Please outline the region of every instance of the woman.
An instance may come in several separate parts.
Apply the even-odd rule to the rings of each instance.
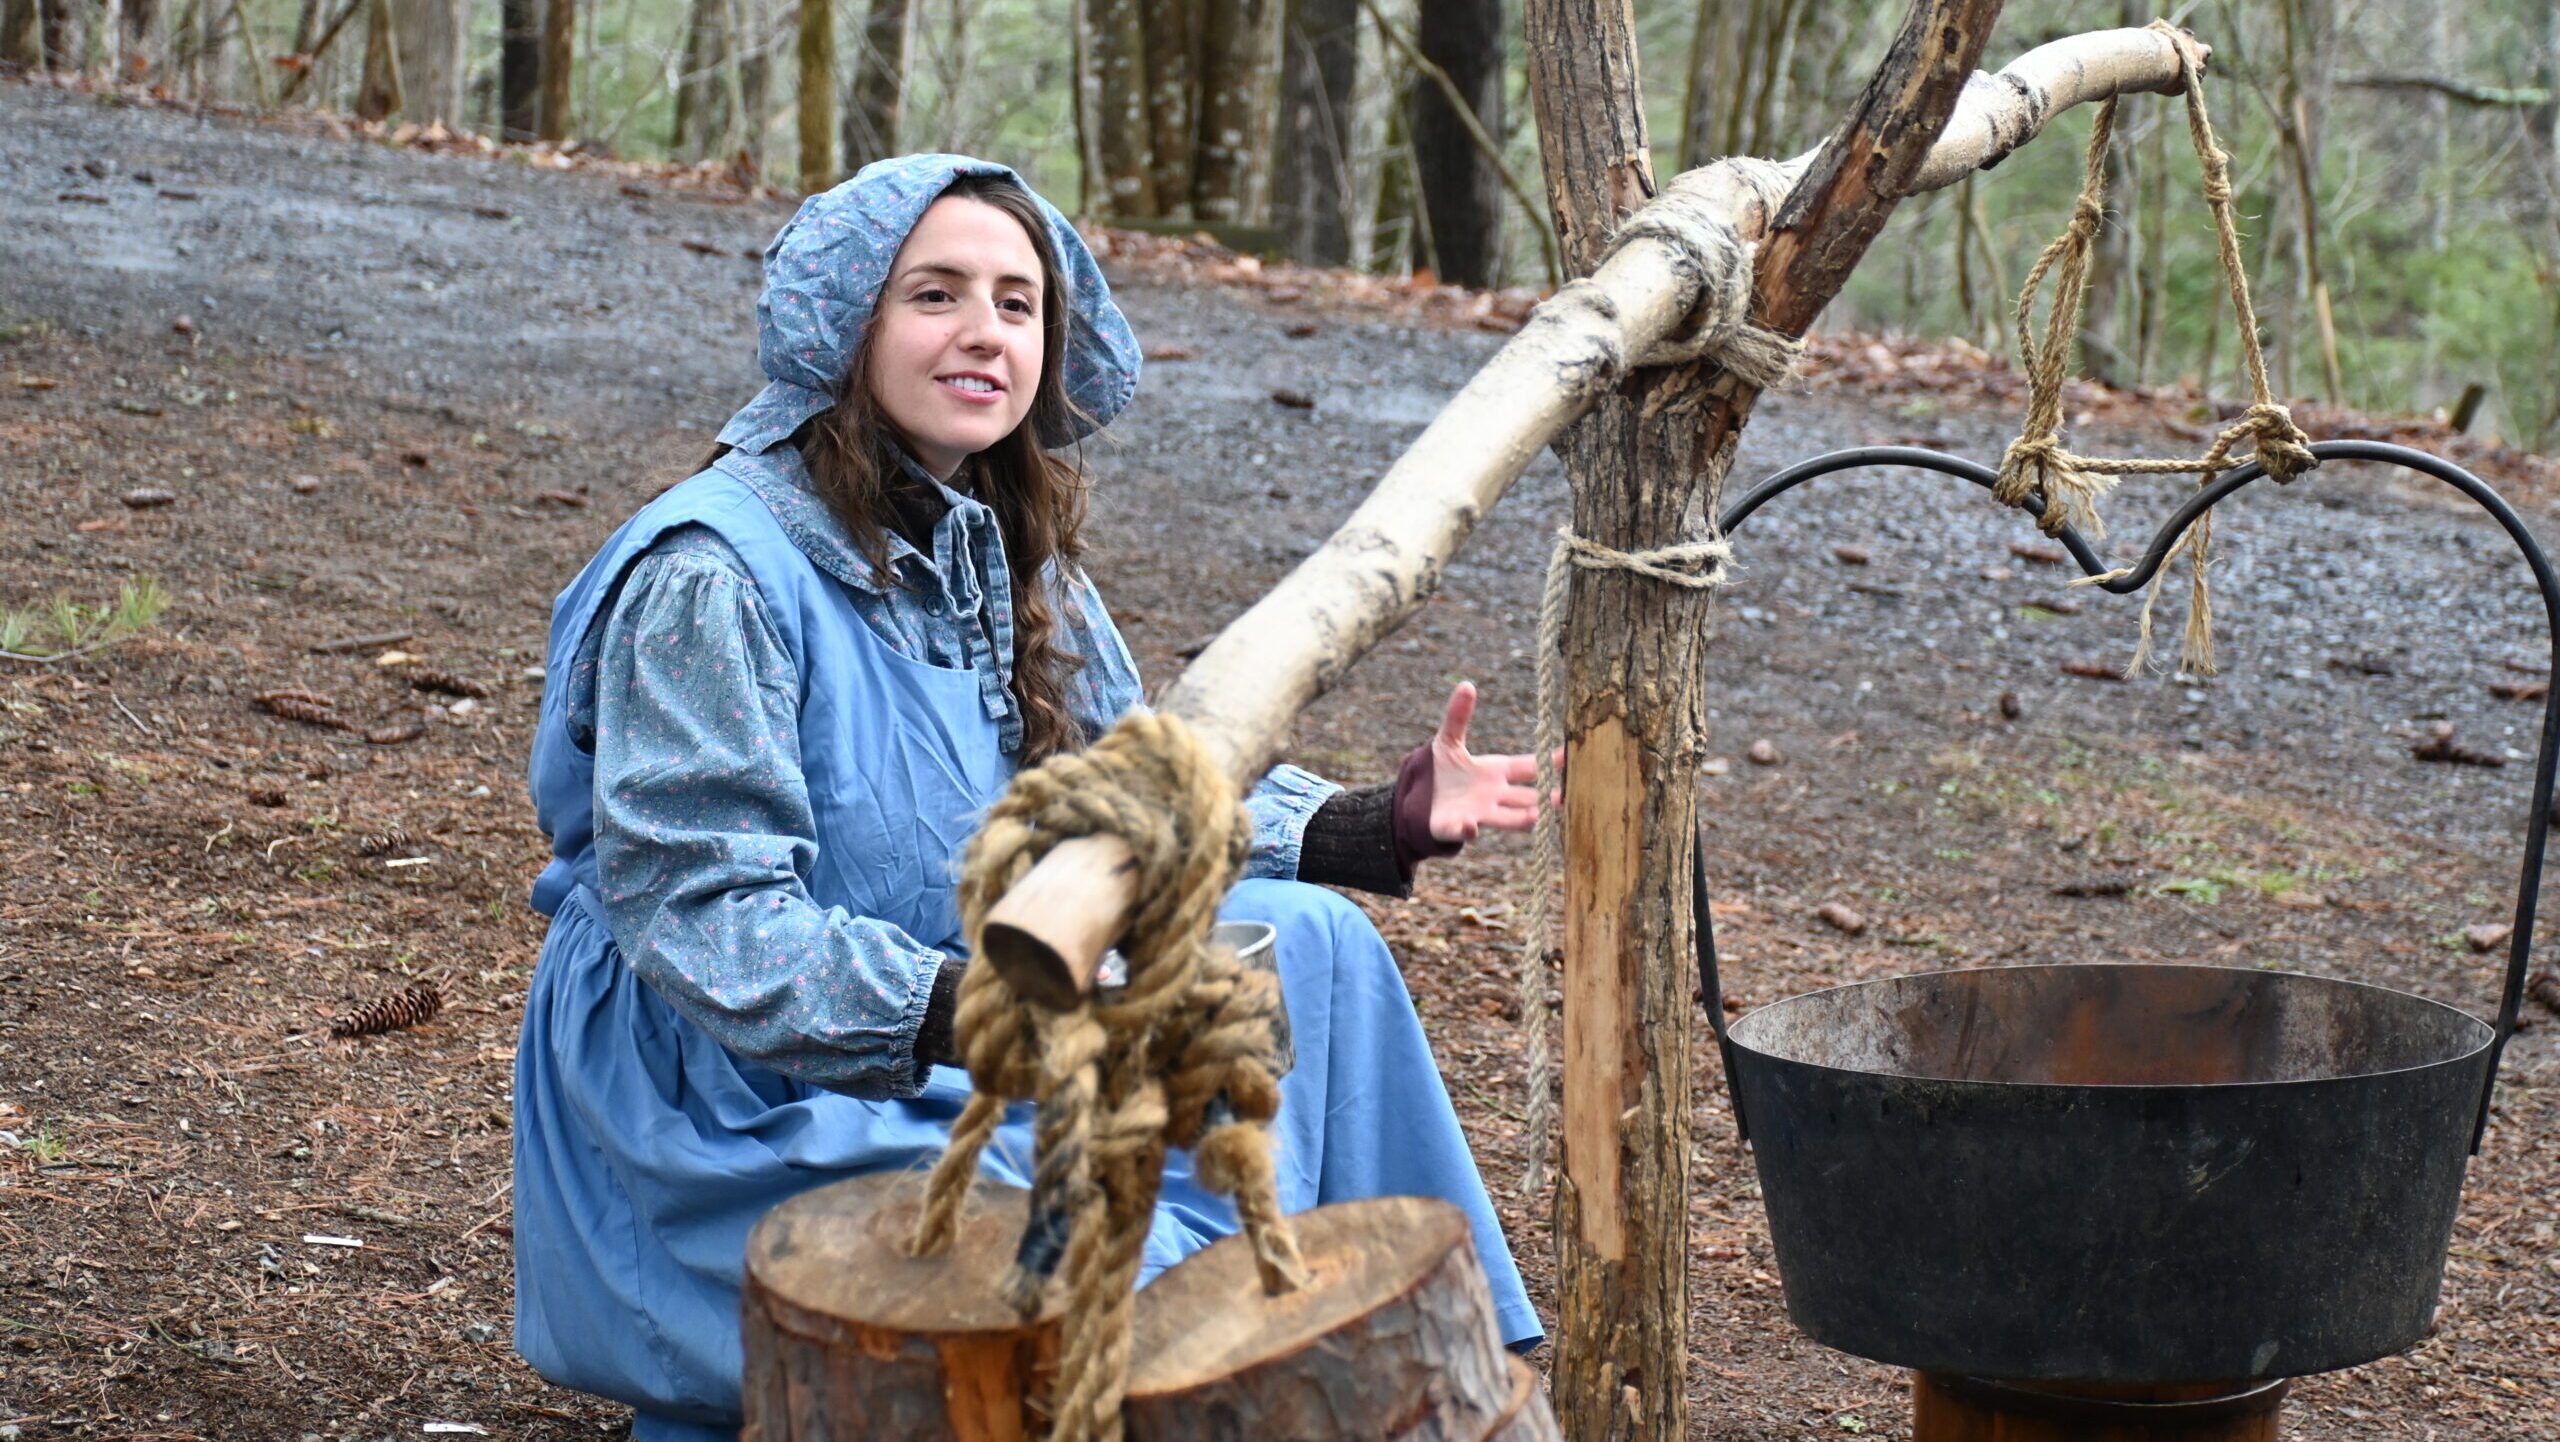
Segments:
[[[1127,650],[1076,562],[1084,496],[1075,468],[1047,452],[1109,422],[1135,391],[1138,350],[1073,226],[1002,167],[948,155],[882,162],[804,206],[767,253],[759,354],[770,384],[723,429],[711,465],[628,520],[557,601],[531,788],[554,854],[533,895],[553,923],[532,986],[518,1059],[515,1205],[519,1351],[548,1378],[632,1403],[642,1440],[733,1437],[739,1420],[738,1295],[746,1230],[793,1193],[868,1170],[919,1165],[939,1151],[968,1087],[949,1034],[960,973],[954,866],[974,821],[1017,768],[1086,743],[1142,696]],[[1272,922],[1298,1054],[1274,1128],[1285,1208],[1394,1192],[1443,1195],[1469,1211],[1509,1340],[1527,1345],[1539,1332],[1391,958],[1362,913],[1311,878],[1401,894],[1417,857],[1452,850],[1482,826],[1524,829],[1536,810],[1528,758],[1470,756],[1463,742],[1473,691],[1460,686],[1441,732],[1387,787],[1350,793],[1292,767],[1276,768],[1254,791],[1255,852],[1224,914]],[[1236,1225],[1175,1157],[1148,1247],[1149,1275]],[[1032,1161],[1027,1109],[1017,1108],[987,1166],[1020,1183]]]

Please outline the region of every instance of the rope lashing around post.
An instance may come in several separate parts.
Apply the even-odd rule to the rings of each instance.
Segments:
[[[2234,462],[2237,445],[2246,438],[2271,477],[2283,483],[2316,467],[2307,436],[2272,394],[2231,208],[2229,161],[2208,118],[2196,55],[2181,32],[2157,20],[2152,27],[2168,33],[2179,56],[2190,136],[2202,173],[2201,191],[2215,220],[2220,262],[2237,320],[2253,402],[2235,422],[2219,432],[2205,454],[2193,459],[2100,458],[2075,455],[2061,443],[2062,394],[2085,305],[2089,260],[2105,212],[2105,171],[2117,102],[2111,97],[2096,110],[2081,191],[2065,231],[2045,249],[2025,280],[2014,312],[2020,361],[2029,378],[2029,401],[2022,433],[2005,451],[1994,498],[2021,507],[2038,490],[2048,502],[2038,524],[2050,536],[2072,526],[2094,539],[2105,534],[2095,503],[2124,475],[2195,474],[2205,486]],[[2182,667],[2198,676],[2215,673],[2207,573],[2213,520],[2209,511],[2182,536],[2144,597],[2137,646],[2125,674],[2137,673],[2151,654],[2153,610],[2169,565],[2183,552],[2188,562],[2192,593],[2182,649]],[[2055,285],[2043,337],[2039,341],[2031,325],[2034,302],[2049,273]]]
[[[1775,388],[1791,374],[1803,347],[1802,340],[1752,323],[1748,315],[1754,298],[1754,245],[1741,237],[1705,194],[1675,183],[1630,216],[1611,239],[1611,253],[1641,238],[1666,243],[1699,281],[1699,297],[1677,333],[1665,336],[1630,361],[1637,367],[1658,367],[1710,361],[1759,390]],[[1717,163],[1726,167],[1764,167],[1779,178],[1770,183],[1781,195],[1787,187],[1782,166],[1762,160],[1730,159]]]
[[[1533,864],[1524,910],[1524,946],[1517,997],[1523,1032],[1528,1088],[1525,1118],[1527,1163],[1521,1186],[1523,1196],[1534,1194],[1544,1183],[1553,1125],[1553,1056],[1546,1022],[1547,962],[1561,944],[1556,922],[1564,865],[1561,809],[1556,805],[1558,752],[1564,741],[1562,645],[1571,575],[1574,570],[1623,571],[1684,589],[1701,591],[1721,587],[1729,580],[1731,547],[1720,537],[1638,552],[1615,551],[1559,526],[1542,597],[1538,627],[1536,753],[1540,806],[1533,836]]]
[[[1280,1210],[1266,1124],[1278,1110],[1285,1016],[1277,978],[1208,943],[1217,910],[1250,848],[1251,824],[1233,786],[1191,729],[1173,717],[1133,712],[1091,748],[1019,774],[971,844],[959,896],[965,934],[978,951],[989,908],[1060,841],[1104,833],[1124,840],[1137,858],[1137,907],[1123,945],[1128,984],[1055,1011],[1018,996],[992,965],[971,965],[962,983],[954,1026],[974,1089],[932,1174],[911,1250],[922,1256],[948,1252],[971,1179],[1009,1100],[1038,1104],[1032,1218],[1002,1288],[1018,1312],[1034,1315],[1053,1271],[1062,1271],[1066,1297],[1059,1366],[1050,1408],[1054,1442],[1117,1442],[1127,1374],[1132,1296],[1169,1146],[1193,1149],[1201,1184],[1233,1196],[1269,1294],[1289,1292],[1305,1280],[1293,1233]]]

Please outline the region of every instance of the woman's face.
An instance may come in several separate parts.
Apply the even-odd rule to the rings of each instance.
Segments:
[[[1006,213],[972,198],[952,195],[932,204],[900,247],[876,308],[867,369],[873,399],[907,442],[916,460],[938,478],[948,479],[968,456],[995,444],[1022,422],[1032,403],[1043,366],[1043,288],[1038,254],[1022,226]]]

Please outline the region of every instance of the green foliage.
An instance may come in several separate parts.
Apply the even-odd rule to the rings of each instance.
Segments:
[[[155,578],[141,577],[123,583],[114,602],[95,606],[76,602],[60,592],[37,608],[0,610],[0,651],[19,659],[53,660],[103,651],[155,624],[171,604],[171,596]]]

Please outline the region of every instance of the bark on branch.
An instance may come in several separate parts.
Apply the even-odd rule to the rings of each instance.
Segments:
[[[1597,272],[1555,294],[1449,403],[1329,540],[1215,639],[1162,697],[1158,706],[1192,724],[1240,787],[1249,785],[1274,762],[1296,717],[1435,591],[1448,561],[1527,465],[1645,353],[1689,316],[1701,294],[1698,268],[1667,242],[1642,241],[1620,248]],[[2133,91],[2175,92],[2181,84],[2177,46],[2157,29],[2118,29],[2068,37],[2030,51],[1999,74],[1970,78],[1941,137],[1909,180],[1909,193],[1946,186],[2012,152],[2070,107]],[[1107,841],[1060,846],[991,916],[986,955],[1031,995],[1080,986],[1129,907],[1127,884]],[[1709,196],[1748,240],[1769,239],[1775,214],[1820,151],[1776,166],[1721,163],[1682,174],[1671,185]],[[1032,886],[1033,879],[1072,870],[1074,886]],[[1813,316],[1764,318],[1801,329]],[[1048,899],[1040,906],[1015,903],[1027,891]],[[1758,269],[1767,286],[1771,256]]]

